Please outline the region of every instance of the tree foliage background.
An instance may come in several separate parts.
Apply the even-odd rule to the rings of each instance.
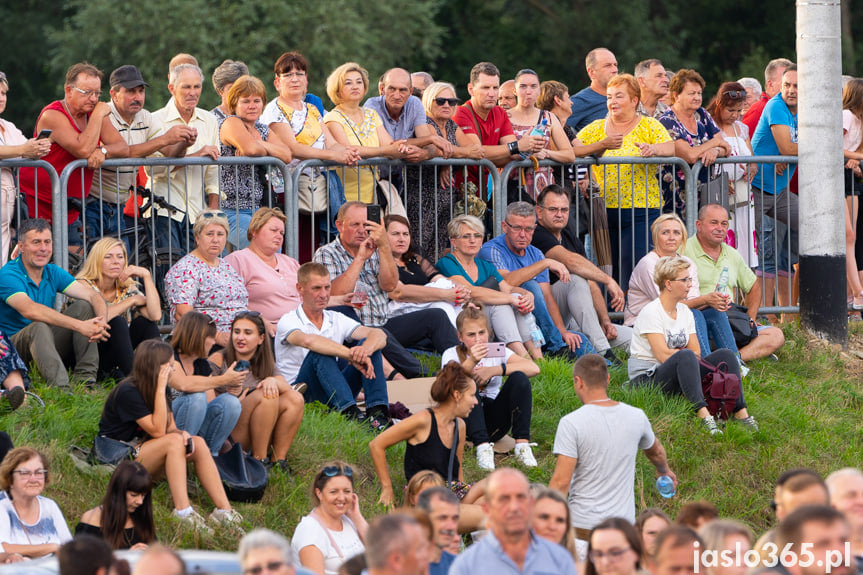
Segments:
[[[787,0],[724,0],[622,0],[375,0],[371,2],[332,0],[156,0],[125,4],[114,0],[23,0],[0,3],[0,21],[5,25],[0,41],[0,67],[11,81],[6,117],[29,134],[43,105],[61,96],[65,70],[76,61],[87,60],[106,72],[103,90],[107,92],[107,74],[122,64],[136,64],[150,84],[146,106],[153,111],[167,102],[167,63],[175,53],[187,51],[198,58],[207,79],[200,106],[212,109],[219,101],[209,81],[213,69],[226,58],[245,60],[252,73],[264,79],[273,98],[272,65],[281,52],[297,49],[310,60],[310,89],[329,103],[323,88],[327,74],[344,61],[357,61],[370,71],[373,93],[377,77],[392,65],[431,72],[436,78],[453,82],[463,98],[471,66],[482,59],[496,63],[506,79],[522,68],[534,68],[542,79],[556,79],[567,84],[573,93],[588,83],[583,56],[592,48],[605,45],[617,55],[621,71],[631,71],[639,60],[658,56],[668,69],[695,68],[707,79],[707,96],[723,81],[751,75],[763,81],[763,67],[770,58],[782,56],[794,59],[796,6]],[[860,64],[854,44],[862,19],[853,15],[852,0],[843,0],[843,72],[853,75]]]

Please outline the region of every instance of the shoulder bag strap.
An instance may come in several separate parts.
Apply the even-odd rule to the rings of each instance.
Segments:
[[[452,445],[450,449],[447,476],[447,483],[450,483],[454,480],[453,475],[453,471],[455,456],[459,439],[459,433],[458,418],[454,418],[454,427]]]
[[[328,538],[331,545],[334,549],[340,559],[344,560],[344,556],[339,547],[335,541],[330,531],[322,522],[317,516],[315,509],[308,515],[313,518],[321,527],[325,532]]]

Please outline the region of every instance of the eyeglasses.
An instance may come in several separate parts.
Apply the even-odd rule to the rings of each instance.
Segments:
[[[560,208],[552,207],[548,207],[540,205],[540,208],[548,211],[553,214],[560,214],[564,215],[569,214],[571,208],[567,207]]]
[[[20,470],[15,470],[12,472],[18,474],[21,478],[25,479],[29,479],[34,476],[37,478],[43,478],[47,475],[48,471],[47,469],[38,469],[36,470],[22,469]]]
[[[222,211],[216,211],[212,212],[202,212],[198,215],[204,219],[223,218],[227,219],[226,213]]]
[[[327,466],[323,468],[322,472],[324,476],[331,478],[340,475],[347,477],[353,477],[353,469],[349,466],[346,465],[342,467],[338,466]]]
[[[95,96],[97,99],[101,97],[103,91],[97,90],[84,90],[77,87],[71,87],[85,97],[88,98]]]
[[[463,234],[456,236],[454,236],[454,239],[471,239],[478,240],[482,239],[483,235],[478,233],[465,233],[467,234]]]
[[[456,98],[448,98],[438,97],[433,100],[437,105],[442,106],[447,103],[450,106],[455,106],[460,103],[460,99]]]
[[[680,282],[686,284],[691,284],[693,280],[692,281],[692,277],[687,276],[686,278],[673,279],[669,281],[673,281]]]
[[[279,570],[285,565],[285,561],[275,561],[262,565],[249,568],[243,572],[247,575],[259,575],[265,570],[272,572]]]
[[[619,560],[626,552],[630,551],[631,548],[627,547],[628,548],[617,549],[613,549],[603,552],[595,549],[590,551],[589,556],[591,560],[595,563],[605,558],[609,559],[611,561]]]
[[[279,77],[283,79],[289,79],[296,78],[301,79],[306,77],[306,72],[288,72],[286,73],[279,74]]]
[[[533,233],[537,226],[514,226],[508,222],[504,221],[508,228],[512,229],[515,233]]]
[[[248,317],[255,318],[262,316],[261,312],[253,310],[244,310],[236,313],[234,317],[234,321]]]
[[[746,91],[741,91],[730,90],[722,92],[722,95],[726,95],[733,99],[740,99],[748,97]]]

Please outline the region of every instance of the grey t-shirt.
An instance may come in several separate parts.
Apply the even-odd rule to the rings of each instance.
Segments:
[[[634,477],[636,458],[639,449],[645,450],[653,446],[655,438],[650,422],[642,410],[623,403],[612,406],[585,405],[560,420],[556,434],[553,450],[554,454],[578,459],[569,490],[569,501],[573,526],[589,530],[608,517],[622,517],[631,522],[635,522]]]

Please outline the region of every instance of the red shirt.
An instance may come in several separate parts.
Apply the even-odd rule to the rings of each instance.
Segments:
[[[502,137],[509,135],[515,136],[508,116],[505,110],[497,105],[491,109],[485,120],[475,113],[472,103],[469,101],[457,108],[453,117],[454,122],[462,129],[465,134],[474,134],[479,136],[482,145],[499,145]],[[468,179],[476,184],[478,180],[478,169],[474,167],[468,167]],[[456,178],[457,184],[460,184],[460,170]],[[485,194],[481,193],[480,197],[485,199]],[[480,131],[477,135],[477,126],[479,126]]]

